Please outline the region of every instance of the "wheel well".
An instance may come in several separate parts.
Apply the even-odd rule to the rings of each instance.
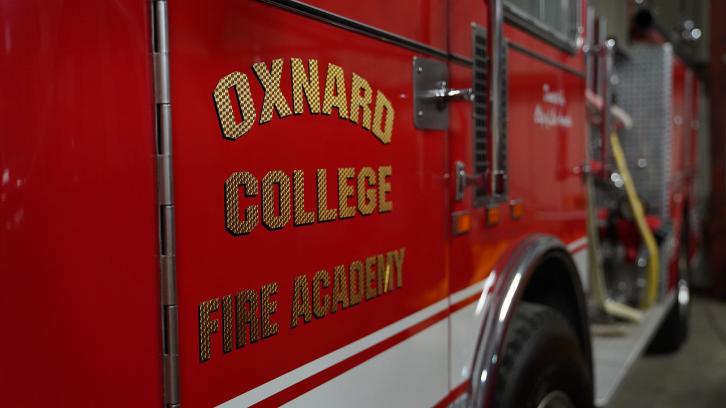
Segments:
[[[493,297],[493,303],[486,313],[475,356],[471,379],[471,391],[473,406],[485,406],[490,404],[493,393],[500,362],[498,358],[503,349],[512,314],[511,309],[517,308],[519,301],[524,301],[550,307],[561,314],[567,323],[573,327],[584,357],[589,366],[592,380],[592,356],[586,304],[581,282],[571,255],[557,237],[545,234],[533,234],[524,238],[512,248],[511,252],[500,258],[495,269],[500,280],[497,284],[496,291],[499,296]]]
[[[551,251],[543,257],[537,266],[524,292],[521,300],[548,306],[560,312],[576,332],[587,361],[591,363],[590,333],[587,315],[587,309],[581,283],[576,268],[569,254],[563,251]]]

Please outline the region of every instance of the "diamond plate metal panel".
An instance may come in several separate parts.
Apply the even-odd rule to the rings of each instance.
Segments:
[[[622,106],[633,118],[634,126],[629,130],[623,131],[621,139],[631,173],[640,196],[646,201],[651,213],[665,217],[669,214],[668,189],[671,165],[671,118],[673,49],[671,45],[636,44],[631,49],[631,58],[617,63],[616,70],[618,79],[614,89],[616,93],[618,105]]]

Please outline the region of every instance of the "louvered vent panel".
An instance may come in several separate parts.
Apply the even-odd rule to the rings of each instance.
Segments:
[[[508,105],[508,76],[507,65],[508,47],[504,41],[501,48],[500,63],[500,77],[501,82],[500,91],[500,99],[499,142],[497,154],[498,158],[500,178],[497,194],[507,197],[508,189],[508,161],[507,146],[508,136],[507,138],[508,125],[507,121],[508,115],[507,109]]]
[[[474,126],[473,149],[473,167],[474,173],[482,178],[487,172],[489,166],[488,153],[487,127],[488,125],[488,105],[489,99],[487,79],[488,75],[487,41],[485,33],[483,29],[479,27],[475,27],[473,31],[473,84],[474,96],[473,119]],[[487,194],[487,189],[485,183],[477,183],[474,188],[474,198],[476,204],[483,204]]]

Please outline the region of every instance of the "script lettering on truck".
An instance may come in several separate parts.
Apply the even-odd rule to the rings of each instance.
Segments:
[[[403,266],[406,248],[399,247],[346,262],[299,274],[291,278],[292,293],[278,293],[281,284],[270,282],[260,287],[246,288],[202,301],[198,304],[199,338],[199,361],[205,362],[211,359],[214,347],[220,347],[223,354],[315,321],[390,293],[403,287]],[[316,59],[289,58],[255,63],[251,69],[264,95],[261,104],[256,105],[247,74],[236,71],[222,77],[213,91],[213,101],[223,140],[237,141],[257,124],[261,125],[272,121],[276,114],[279,119],[304,114],[306,110],[312,115],[332,115],[335,109],[339,118],[360,126],[384,146],[391,144],[395,112],[390,100],[379,90],[374,90],[365,78],[355,73],[348,77],[340,66],[328,62],[323,81]],[[282,229],[289,225],[300,226],[392,212],[394,207],[391,197],[393,169],[389,163],[355,167],[319,168],[307,174],[304,170],[234,171],[224,182],[225,230],[233,236],[245,236],[252,233],[260,224],[270,231]],[[288,296],[292,307],[283,314],[278,308],[278,296]],[[284,95],[281,85],[283,80],[291,84],[291,95]]]

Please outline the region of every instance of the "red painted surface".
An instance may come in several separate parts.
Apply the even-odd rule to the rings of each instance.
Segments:
[[[449,394],[435,405],[436,408],[443,408],[448,407],[460,397],[461,397],[470,391],[471,385],[469,382],[465,382],[457,386],[452,389]]]
[[[469,161],[471,145],[470,104],[452,103],[449,132],[419,131],[413,127],[411,105],[411,60],[416,53],[271,6],[254,3],[229,2],[201,11],[191,3],[177,3],[171,8],[172,82],[174,110],[179,287],[183,402],[194,406],[223,402],[408,315],[486,277],[501,254],[527,233],[547,232],[569,242],[584,236],[585,195],[578,169],[584,159],[584,79],[510,48],[509,55],[510,197],[524,199],[526,216],[520,221],[510,220],[508,204],[502,204],[502,224],[493,228],[484,227],[483,208],[472,209],[469,192],[462,202],[453,202],[453,184],[447,181],[455,160]],[[276,113],[268,124],[257,125],[236,141],[223,140],[212,100],[212,91],[221,77],[237,70],[248,76],[258,113],[264,94],[250,67],[255,62],[284,58],[282,93],[291,105],[289,58],[318,59],[322,83],[327,62],[344,68],[347,82],[354,71],[390,98],[397,113],[392,144],[382,145],[359,127],[335,117],[308,114],[280,118]],[[311,174],[320,167],[332,172],[339,167],[379,166],[393,165],[393,212],[273,231],[259,227],[249,235],[234,237],[224,230],[223,182],[234,171],[249,171],[259,178],[270,170],[305,170],[307,186],[315,183]],[[289,324],[294,276],[306,274],[398,247],[406,247],[404,289],[291,330]],[[212,336],[212,359],[201,364],[198,355],[198,304],[203,301],[274,282],[278,283],[276,321],[280,334],[223,355],[220,332]],[[410,7],[417,32],[407,25],[389,27],[379,12],[386,7],[355,8],[349,5],[328,5],[330,10],[411,38],[440,47],[441,23],[419,24],[431,17],[411,3],[401,3],[395,7]],[[542,101],[544,87],[563,93],[568,103],[557,112],[572,119],[570,128],[545,128],[533,122],[533,112]],[[480,2],[470,2],[470,9],[452,6],[452,20],[465,21],[463,32],[452,31],[452,52],[470,58],[471,19],[486,27],[487,15]],[[507,27],[506,34],[559,63],[582,69],[581,55],[570,55]],[[470,233],[450,241],[450,211],[471,209],[475,225]],[[471,68],[450,64],[452,87],[470,87]],[[212,312],[213,319],[221,319],[221,312]],[[315,201],[311,190],[305,202]]]
[[[686,66],[680,59],[675,59],[673,65],[673,72],[672,131],[672,137],[670,197],[670,211],[676,239],[676,246],[669,265],[669,287],[675,287],[678,279],[678,259],[682,245],[686,245],[689,258],[694,256],[700,233],[686,223],[691,221],[685,217],[693,217],[691,210],[698,208],[695,201],[694,180],[696,168],[695,156],[697,149],[696,143],[698,130],[695,122],[698,118],[698,83],[694,71]],[[687,241],[683,242],[684,237]]]
[[[384,30],[443,51],[447,50],[447,29],[446,25],[447,9],[452,7],[452,2],[444,0],[422,0],[384,1],[378,0],[361,2],[357,1],[313,0],[306,3],[335,14],[343,16],[375,28]]]
[[[505,26],[504,36],[517,46],[507,50],[509,198],[523,200],[524,216],[513,220],[508,202],[500,204],[501,223],[485,227],[484,207],[473,207],[470,188],[461,202],[454,199],[454,161],[463,161],[471,173],[472,141],[471,104],[461,101],[451,102],[449,131],[424,131],[413,128],[411,59],[422,54],[259,2],[224,0],[200,9],[198,2],[180,1],[169,3],[175,172],[182,404],[191,407],[217,405],[380,329],[487,277],[495,264],[529,233],[548,233],[568,243],[585,236],[585,191],[580,173],[585,151],[584,77],[563,68],[584,74],[583,53],[569,54],[514,27]],[[6,284],[0,300],[10,332],[0,342],[8,356],[0,366],[0,391],[4,405],[119,406],[161,406],[161,375],[152,83],[148,3],[70,6],[64,3],[0,2],[5,28],[0,63],[7,70],[0,81],[5,96],[0,101],[0,258]],[[353,72],[389,98],[396,113],[391,144],[382,144],[367,129],[340,118],[335,108],[330,116],[306,112],[256,125],[234,142],[222,138],[212,95],[219,79],[236,70],[248,77],[258,119],[264,94],[251,65],[283,58],[282,94],[291,107],[290,61],[291,57],[319,60],[321,100],[328,62],[342,67],[348,94]],[[305,171],[305,209],[315,209],[315,169],[328,170],[328,206],[337,208],[336,169],[390,165],[393,211],[303,226],[270,231],[259,225],[250,235],[234,236],[225,230],[224,182],[233,172],[249,171],[259,180],[269,171]],[[487,28],[487,9],[484,1],[425,1],[349,3],[320,0],[311,4],[464,58],[471,58],[471,21]],[[355,261],[405,246],[402,288],[294,328],[289,327],[294,278]],[[199,303],[271,283],[278,283],[273,319],[280,333],[223,354],[221,328],[212,336],[210,361],[199,362]],[[474,294],[423,321],[263,401],[263,405],[281,404],[400,343],[479,298]],[[450,85],[455,88],[471,87],[471,67],[449,62]],[[451,213],[461,211],[472,214],[472,230],[462,236],[451,236]],[[547,126],[535,121],[537,109],[570,119],[569,126]],[[544,100],[545,92],[560,93],[566,102],[556,106]],[[454,387],[445,401],[455,399],[465,387]],[[687,131],[679,131],[679,147],[688,141]],[[255,199],[241,198],[242,205],[259,204]],[[517,48],[524,48],[543,57],[538,59]],[[39,377],[43,379],[43,393],[36,390]],[[220,310],[210,316],[220,322]]]
[[[148,5],[144,2],[95,2],[25,1],[21,2],[1,1],[0,10],[3,32],[0,36],[0,89],[4,90],[0,103],[0,260],[2,280],[0,307],[5,313],[0,346],[4,355],[0,364],[0,405],[8,407],[39,406],[85,407],[161,407],[161,385],[158,270],[157,260],[152,92]]]
[[[446,133],[415,130],[413,126],[411,72],[412,52],[271,6],[253,2],[228,1],[200,10],[196,2],[177,2],[170,7],[172,86],[176,167],[177,242],[181,346],[182,400],[190,406],[204,406],[223,402],[396,321],[445,297],[449,291],[444,258],[447,235]],[[335,108],[330,116],[306,113],[280,118],[275,113],[270,123],[258,124],[236,141],[223,139],[211,95],[220,78],[236,70],[248,76],[258,113],[264,96],[251,67],[254,62],[284,58],[282,92],[291,107],[290,58],[318,59],[322,91],[328,62],[343,68],[349,93],[353,71],[367,80],[373,89],[380,89],[396,108],[392,142],[386,146],[360,126],[339,118]],[[250,235],[234,237],[224,229],[224,181],[235,171],[248,171],[260,178],[270,170],[281,170],[290,175],[295,168],[305,171],[306,208],[315,208],[315,169],[327,168],[329,206],[337,208],[335,176],[337,168],[392,165],[392,212],[314,224],[269,231],[260,225]],[[405,246],[403,288],[333,314],[290,329],[294,278],[304,274],[310,279],[315,272]],[[279,334],[222,355],[220,332],[212,336],[212,359],[200,364],[198,350],[198,304],[203,301],[274,282],[278,283],[277,312],[271,319],[279,325]]]
[[[536,59],[510,46],[507,53],[508,77],[508,147],[510,200],[522,200],[525,215],[519,220],[512,220],[509,201],[499,204],[502,223],[493,227],[486,226],[484,207],[473,208],[472,189],[467,190],[462,201],[454,202],[454,184],[449,185],[453,211],[469,211],[472,215],[474,228],[467,234],[451,238],[451,288],[452,292],[466,287],[485,278],[505,251],[529,233],[546,233],[559,237],[563,242],[568,243],[585,236],[586,194],[579,170],[584,161],[585,145],[584,78],[567,72],[556,66]],[[464,161],[468,173],[472,173],[472,136],[471,105],[467,103],[455,103],[450,106],[450,153],[449,172],[454,173],[454,161]],[[476,23],[484,27],[488,26],[487,12],[483,2],[473,1],[452,2],[450,18],[452,52],[471,57],[471,26],[463,23],[473,18]],[[504,31],[505,38],[554,62],[565,65],[584,74],[582,53],[571,55],[507,25]],[[535,123],[534,116],[538,107],[545,113],[553,111],[572,120],[571,127],[545,126]],[[472,74],[469,68],[450,64],[451,87],[470,87]],[[542,101],[545,88],[552,92],[562,92],[566,101],[564,106],[556,106]]]
[[[469,0],[449,1],[449,52],[458,55],[470,58],[472,53],[471,40],[471,27],[469,23],[473,22],[483,27],[489,27],[487,1]],[[584,58],[580,52],[570,54],[537,37],[532,35],[517,27],[506,23],[504,29],[504,37],[510,41],[524,46],[542,56],[576,70],[584,73]]]

